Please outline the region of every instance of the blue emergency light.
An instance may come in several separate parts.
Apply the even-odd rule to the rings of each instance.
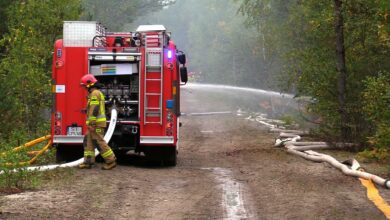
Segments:
[[[167,55],[168,59],[171,59],[172,57],[172,51],[170,50],[168,50]]]
[[[167,100],[166,102],[166,106],[168,109],[172,109],[173,107],[173,100]]]

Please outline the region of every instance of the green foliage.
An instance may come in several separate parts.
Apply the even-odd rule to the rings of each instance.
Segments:
[[[26,170],[26,165],[20,164],[20,162],[26,162],[30,160],[33,156],[29,156],[27,152],[35,150],[39,150],[43,148],[47,143],[47,141],[43,142],[32,147],[21,150],[16,152],[12,151],[13,148],[21,145],[31,140],[27,139],[28,135],[22,130],[14,130],[8,134],[9,136],[9,140],[0,141],[1,150],[0,153],[0,172],[3,174],[0,174],[0,191],[5,190],[5,192],[11,189],[21,189],[34,188],[40,185],[39,183],[44,176],[37,172],[31,172]],[[54,151],[49,151],[44,154],[40,156],[36,162],[37,165],[51,163],[55,162],[55,158]]]
[[[382,73],[377,77],[369,77],[365,82],[367,85],[366,89],[363,94],[364,101],[364,110],[366,111],[369,118],[372,121],[376,124],[378,124],[384,121],[390,121],[390,113],[389,109],[390,101],[390,74],[386,73]]]
[[[365,160],[369,162],[375,162],[388,163],[389,161],[390,156],[390,152],[388,149],[380,148],[372,148],[370,149],[366,149],[358,154],[359,159]],[[390,166],[389,169],[390,171]]]
[[[247,24],[259,28],[259,36],[264,36],[263,41],[258,43],[275,51],[278,62],[284,64],[278,74],[284,84],[280,85],[287,91],[293,92],[300,96],[311,96],[316,102],[308,105],[309,111],[321,116],[320,134],[326,138],[331,137],[336,141],[341,139],[340,130],[341,126],[340,109],[337,90],[338,76],[336,69],[335,23],[333,2],[324,0],[289,1],[249,0],[242,0],[240,11],[248,17]],[[344,1],[343,7],[344,25],[344,34],[346,53],[347,76],[346,93],[346,103],[348,135],[348,141],[359,142],[364,141],[366,136],[370,134],[362,104],[361,92],[365,89],[364,80],[370,76],[375,77],[379,71],[390,71],[389,50],[388,25],[387,14],[389,10],[388,3],[382,0],[370,1],[359,0],[355,1]]]
[[[0,154],[6,152],[6,155],[0,155],[0,172],[3,174],[0,174],[0,189],[10,189],[14,188],[18,189],[25,188],[31,183],[29,181],[33,179],[30,177],[30,173],[26,171],[26,169],[19,165],[18,162],[25,161],[29,159],[25,153],[21,152],[12,152],[11,149],[16,146],[20,143],[24,141],[25,134],[21,131],[16,131],[9,134],[13,141],[5,143],[6,142],[1,142],[1,150]],[[18,169],[18,172],[15,172],[15,169]]]
[[[9,6],[14,1],[12,0],[4,0],[0,1],[0,16],[2,19],[0,22],[0,37],[7,33],[7,20],[2,18],[5,18],[6,16],[6,12]]]
[[[47,141],[45,141],[36,145],[16,152],[11,150],[18,146],[19,146],[32,140],[26,138],[27,134],[22,130],[15,130],[9,134],[10,140],[4,141],[0,141],[1,150],[0,153],[0,193],[11,193],[26,189],[34,189],[40,187],[48,180],[63,173],[70,172],[61,170],[57,171],[42,172],[34,171],[28,171],[26,167],[28,165],[20,164],[20,162],[26,162],[32,159],[36,155],[29,155],[28,152],[41,150],[47,143]],[[34,165],[50,164],[55,163],[55,150],[49,150],[43,154],[35,161]]]
[[[291,126],[295,121],[293,116],[291,115],[284,115],[280,118],[281,122],[282,120],[286,126]]]
[[[371,77],[366,80],[367,87],[363,94],[364,104],[364,109],[368,118],[371,123],[371,128],[375,131],[373,136],[369,138],[369,143],[376,148],[383,149],[389,152],[390,148],[390,87],[390,74],[384,73],[377,77]]]
[[[44,121],[44,110],[49,108],[51,97],[50,91],[51,77],[51,54],[54,41],[61,36],[63,20],[72,20],[77,19],[81,9],[79,0],[62,1],[58,0],[48,1],[30,0],[28,1],[15,1],[7,8],[7,28],[9,32],[1,38],[0,43],[1,47],[5,47],[5,56],[0,63],[0,80],[7,83],[0,84],[0,98],[2,101],[0,104],[0,120],[4,122],[0,128],[0,138],[7,138],[9,132],[15,129],[22,129],[26,131],[30,134],[35,134]]]
[[[0,12],[2,19],[0,23],[1,36],[0,41],[0,47],[3,54],[0,64],[0,100],[0,121],[2,121],[0,128],[0,152],[7,152],[12,148],[28,141],[30,137],[34,137],[38,134],[47,133],[49,122],[45,113],[49,108],[51,99],[50,87],[51,81],[51,55],[54,41],[61,37],[63,20],[76,20],[81,12],[81,4],[79,0],[62,1],[58,0],[45,1],[37,0],[27,1],[2,1],[0,5],[5,7],[1,7]],[[29,172],[18,163],[30,160],[25,151],[11,152],[0,158],[0,171],[4,174],[0,175],[0,188],[30,188],[39,184],[40,174]],[[44,156],[42,162],[53,161],[53,152]]]

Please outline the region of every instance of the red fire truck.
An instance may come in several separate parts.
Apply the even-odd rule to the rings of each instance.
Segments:
[[[110,119],[110,110],[114,108],[118,111],[116,128],[109,144],[118,154],[124,153],[133,150],[137,153],[143,153],[148,158],[165,162],[165,164],[172,165],[176,164],[179,139],[180,93],[180,85],[187,82],[187,74],[185,54],[177,49],[171,38],[171,34],[167,31],[163,25],[140,25],[135,32],[107,32],[105,27],[96,22],[72,21],[65,21],[63,39],[57,40],[54,48],[52,74],[53,94],[52,123],[52,142],[57,148],[57,161],[78,159],[82,157],[84,136],[87,129],[85,125],[86,116],[85,111],[87,94],[80,85],[80,78],[87,73],[93,74],[101,84],[101,90],[105,97],[107,119]]]

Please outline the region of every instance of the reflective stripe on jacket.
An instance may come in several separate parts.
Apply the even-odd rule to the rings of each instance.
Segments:
[[[89,125],[95,125],[99,127],[106,127],[105,103],[105,101],[104,94],[97,89],[92,89],[92,90],[88,96],[87,109],[87,117],[86,124]]]

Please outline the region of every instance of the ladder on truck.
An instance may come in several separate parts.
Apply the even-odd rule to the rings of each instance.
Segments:
[[[145,65],[144,88],[144,125],[149,124],[158,124],[162,125],[162,115],[163,93],[163,81],[164,75],[163,60],[164,42],[163,31],[158,33],[150,33],[146,34],[145,39],[145,59],[146,57]],[[159,84],[159,89],[155,87]]]

